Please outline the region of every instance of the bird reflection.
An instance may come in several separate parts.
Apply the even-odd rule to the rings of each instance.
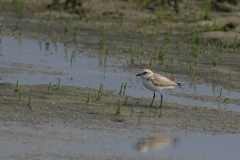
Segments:
[[[144,153],[150,150],[160,150],[170,145],[176,144],[177,143],[177,139],[164,138],[158,137],[151,137],[149,138],[139,138],[137,143],[135,147],[135,149],[143,153]]]

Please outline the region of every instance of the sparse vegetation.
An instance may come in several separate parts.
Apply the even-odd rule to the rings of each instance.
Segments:
[[[60,89],[61,78],[59,78],[57,90],[61,90]]]
[[[90,101],[90,93],[88,93],[88,96],[87,103],[91,102]]]
[[[97,100],[101,100],[103,91],[103,84],[101,84],[98,92]]]
[[[48,86],[47,94],[50,95],[51,93],[51,81]]]
[[[157,56],[161,59],[165,58],[164,57],[164,53],[165,51],[162,44],[160,51],[159,52],[159,56]]]
[[[152,54],[149,65],[149,69],[153,68],[152,67],[153,56]]]
[[[121,101],[119,100],[118,106],[117,110],[115,114],[116,117],[120,115],[122,111],[121,106]]]
[[[18,87],[18,81],[17,79],[16,88],[14,89],[15,93],[18,92],[19,88]]]
[[[160,107],[160,112],[159,117],[162,117],[162,109]]]
[[[105,108],[103,108],[103,112],[102,119],[106,118],[105,117]]]
[[[123,95],[125,95],[126,88],[127,86],[127,82],[125,82],[124,88]]]
[[[123,83],[122,83],[120,88],[119,95],[123,94],[122,93]]]
[[[152,30],[151,37],[150,41],[153,42],[156,34],[156,26],[155,24]]]
[[[166,33],[164,41],[164,45],[170,44],[170,40],[172,33],[172,24],[168,29]]]
[[[127,95],[125,101],[124,105],[126,106],[128,98],[128,97]]]
[[[69,15],[65,29],[65,36],[68,32],[70,23],[70,17]]]
[[[199,48],[198,46],[197,54],[195,60],[195,67],[197,65],[198,61],[199,52]]]
[[[132,106],[131,115],[129,116],[133,116],[134,110],[134,103]]]
[[[99,43],[100,46],[100,49],[103,49],[105,45],[105,32],[103,28],[102,33],[102,37],[100,41],[100,45]]]

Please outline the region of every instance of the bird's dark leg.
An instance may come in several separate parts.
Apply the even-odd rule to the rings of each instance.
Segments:
[[[162,103],[163,96],[160,92],[161,96],[161,100],[160,105],[160,109],[162,109],[162,105],[161,107]]]
[[[150,106],[148,107],[151,108],[153,103],[153,102],[155,98],[155,90],[154,92],[153,99]]]

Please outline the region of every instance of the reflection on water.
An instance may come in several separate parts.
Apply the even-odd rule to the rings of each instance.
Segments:
[[[191,93],[196,93],[201,95],[214,96],[220,96],[220,92],[222,96],[234,99],[239,99],[240,95],[240,93],[238,92],[231,91],[230,88],[225,89],[225,88],[218,86],[213,85],[199,84],[189,82],[188,85],[189,83],[188,87],[188,91]],[[182,82],[183,84],[187,82]]]
[[[49,47],[50,43],[48,42],[46,42],[45,45],[45,50],[48,51],[49,51]]]
[[[177,139],[164,138],[158,137],[152,137],[148,138],[139,138],[137,143],[135,147],[135,149],[143,153],[144,153],[150,150],[161,150],[166,147],[177,143]]]
[[[240,145],[239,140],[240,140],[240,136],[236,135],[226,134],[228,135],[216,135],[189,133],[186,136],[186,132],[180,132],[178,133],[172,133],[173,137],[177,137],[177,139],[169,138],[152,137],[150,138],[140,138],[136,141],[132,143],[134,151],[142,157],[147,157],[163,159],[172,159],[191,160],[196,159],[194,160],[210,159],[214,160],[239,159],[240,155],[239,149]],[[143,153],[145,154],[139,154],[139,152]]]

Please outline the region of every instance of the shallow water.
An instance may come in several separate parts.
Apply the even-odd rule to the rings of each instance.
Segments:
[[[98,130],[88,128],[86,129],[84,124],[73,127],[63,123],[51,124],[38,125],[24,124],[17,122],[12,122],[5,125],[0,125],[1,136],[0,137],[1,142],[0,151],[0,156],[2,159],[12,157],[14,155],[18,157],[28,157],[32,158],[41,156],[41,158],[54,159],[71,159],[84,155],[89,155],[93,157],[98,157],[103,159],[111,156],[115,157],[155,159],[183,159],[188,160],[197,159],[214,159],[218,160],[235,159],[239,159],[240,155],[239,149],[240,145],[240,136],[231,134],[227,135],[214,135],[195,133],[188,134],[187,132],[174,132],[167,135],[160,132],[158,136],[147,135],[143,133],[137,133],[133,130],[116,129],[112,128],[110,133],[107,129]]]
[[[99,57],[91,53],[91,50],[81,51],[83,52],[74,51],[70,46],[74,44],[68,44],[45,42],[24,39],[20,40],[12,37],[1,37],[0,52],[1,56],[0,67],[15,68],[25,70],[23,73],[18,73],[18,71],[9,73],[1,76],[0,82],[7,82],[16,83],[17,79],[19,80],[19,84],[48,84],[50,81],[53,85],[58,83],[58,78],[61,78],[61,85],[67,85],[83,87],[99,88],[100,84],[103,84],[104,89],[114,90],[119,93],[121,84],[127,82],[126,95],[130,95],[136,97],[141,97],[152,98],[153,92],[143,87],[140,78],[135,77],[135,73],[130,73],[122,70],[123,63],[127,64],[124,59],[118,60],[108,57],[105,64],[104,54],[103,51],[99,51]],[[175,81],[185,84],[184,89],[177,89],[173,91],[167,91],[163,93],[164,101],[176,102],[185,105],[189,105],[207,107],[227,109],[236,111],[240,111],[240,106],[233,104],[228,104],[209,102],[210,101],[193,100],[188,98],[172,96],[169,92],[186,93],[213,96],[219,96],[221,88],[222,88],[222,96],[232,99],[237,99],[240,97],[240,93],[225,89],[220,86],[214,86],[203,84],[194,84],[184,81],[178,81],[178,75],[175,76]],[[157,92],[156,96],[156,100],[160,100],[160,96]]]

